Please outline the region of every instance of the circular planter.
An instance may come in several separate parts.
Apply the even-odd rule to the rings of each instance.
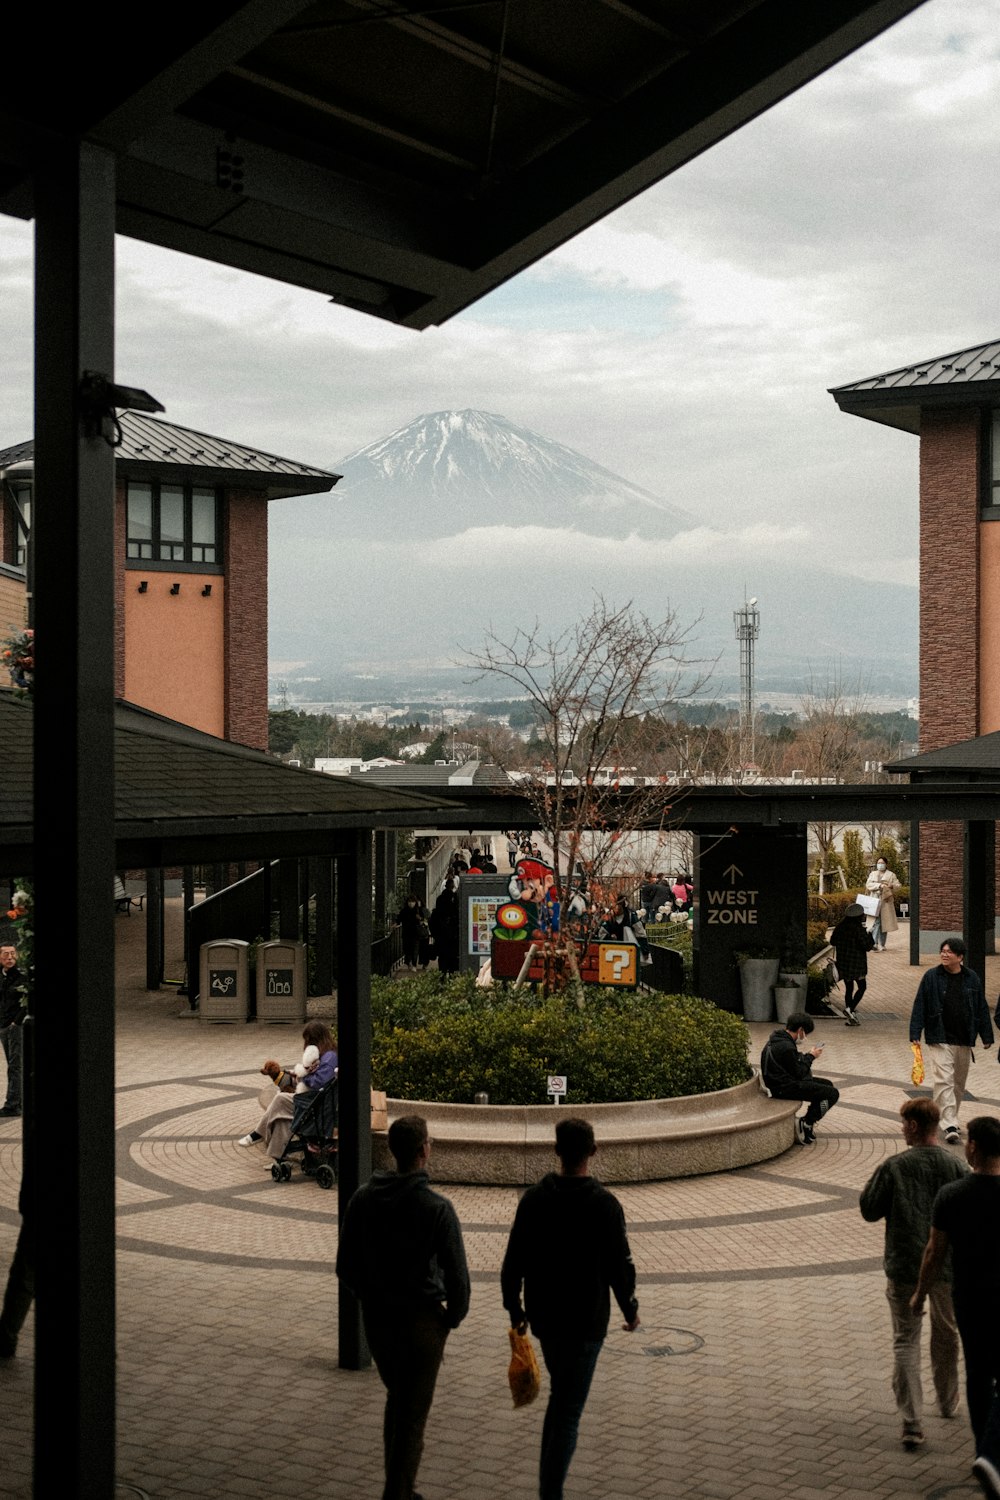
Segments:
[[[787,1150],[794,1142],[794,1119],[800,1101],[774,1101],[764,1094],[756,1076],[732,1088],[681,1098],[608,1104],[507,1106],[443,1104],[426,1101],[387,1100],[389,1120],[413,1112],[426,1118],[432,1143],[430,1173],[433,1181],[472,1184],[520,1185],[534,1182],[556,1168],[554,1133],[559,1107],[592,1123],[599,1148],[594,1173],[606,1183],[635,1183],[725,1171],[771,1159]],[[372,1135],[374,1165],[392,1167],[384,1131]]]

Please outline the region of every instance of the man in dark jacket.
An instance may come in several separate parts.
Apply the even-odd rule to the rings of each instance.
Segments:
[[[525,1192],[518,1206],[501,1270],[501,1295],[512,1326],[523,1332],[528,1324],[539,1339],[550,1380],[550,1395],[542,1431],[539,1493],[542,1500],[562,1500],[564,1481],[576,1446],[579,1423],[611,1316],[609,1291],[613,1291],[629,1333],[639,1326],[634,1267],[626,1233],[624,1214],[618,1199],[589,1174],[596,1148],[592,1126],[584,1119],[565,1117],[557,1124],[555,1148],[561,1167]]]
[[[341,1227],[336,1272],[360,1301],[368,1344],[387,1393],[384,1424],[385,1470],[384,1500],[418,1500],[414,1487],[423,1447],[423,1436],[448,1333],[462,1321],[469,1308],[470,1286],[461,1229],[452,1203],[429,1187],[427,1168],[431,1148],[425,1120],[418,1115],[398,1117],[389,1128],[388,1143],[397,1165],[396,1172],[378,1171],[351,1196]]]
[[[792,1014],[784,1027],[772,1032],[761,1054],[761,1077],[769,1093],[776,1098],[809,1101],[805,1115],[796,1118],[795,1124],[798,1143],[805,1145],[814,1143],[814,1124],[839,1100],[839,1092],[830,1080],[812,1077],[811,1071],[814,1060],[822,1054],[822,1044],[800,1053],[797,1044],[814,1031],[814,1022],[806,1012]]]
[[[977,1035],[986,1049],[993,1045],[993,1031],[980,977],[964,965],[966,949],[963,939],[953,936],[940,944],[940,964],[925,972],[918,988],[910,1018],[909,1037],[911,1042],[919,1042],[923,1034],[930,1069],[933,1097],[940,1107],[946,1145],[957,1145],[961,1139],[958,1118]]]
[[[0,1116],[20,1116],[22,1112],[22,1028],[25,1012],[22,1002],[24,975],[17,966],[17,947],[8,942],[0,945],[0,1040],[7,1062],[7,1089],[6,1100],[0,1112]]]

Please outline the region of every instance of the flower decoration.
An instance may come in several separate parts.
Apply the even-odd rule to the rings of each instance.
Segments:
[[[33,688],[34,666],[34,629],[29,628],[6,638],[2,644],[2,657],[15,687],[25,692],[31,692]]]

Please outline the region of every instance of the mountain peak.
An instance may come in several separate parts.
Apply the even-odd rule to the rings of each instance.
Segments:
[[[396,431],[354,452],[336,465],[342,476],[336,498],[347,505],[363,502],[419,515],[432,535],[444,535],[483,524],[562,526],[602,535],[640,528],[648,535],[670,536],[691,523],[689,514],[617,475],[577,451],[519,425],[500,414],[470,408],[426,413]]]

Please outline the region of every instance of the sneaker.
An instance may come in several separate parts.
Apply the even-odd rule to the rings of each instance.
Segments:
[[[902,1437],[902,1443],[904,1448],[908,1451],[914,1451],[925,1445],[925,1436],[923,1432],[919,1430],[904,1430]]]
[[[984,1494],[993,1497],[1000,1497],[1000,1471],[994,1463],[983,1454],[976,1458],[971,1470],[977,1479]]]
[[[959,1145],[961,1142],[961,1135],[958,1127],[948,1127],[945,1132],[945,1145]]]
[[[799,1144],[804,1145],[810,1145],[814,1143],[815,1138],[812,1126],[805,1121],[804,1117],[796,1117],[795,1126],[796,1138]]]
[[[22,1112],[20,1107],[6,1104],[0,1109],[0,1116],[5,1117],[20,1117]]]
[[[237,1144],[242,1147],[249,1147],[261,1138],[255,1133],[251,1132],[238,1139]]]
[[[845,1007],[846,1024],[849,1026],[860,1026],[860,1020],[857,1015],[856,1010],[850,1007]]]

